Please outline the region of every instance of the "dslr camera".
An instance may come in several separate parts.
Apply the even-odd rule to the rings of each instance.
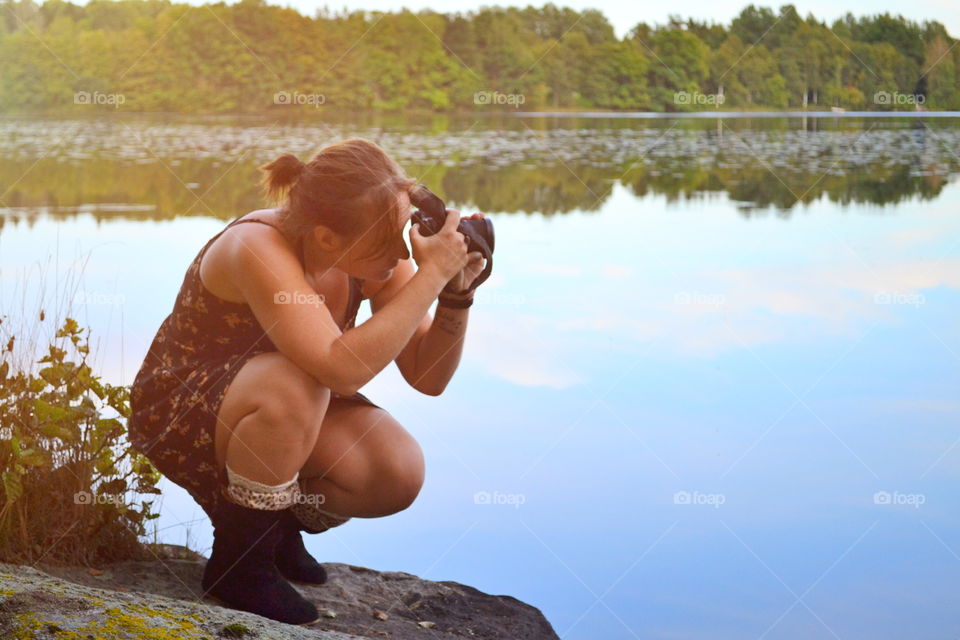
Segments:
[[[494,248],[494,229],[492,221],[485,217],[480,219],[460,219],[457,230],[467,236],[467,252],[480,252],[486,260],[486,267],[469,286],[460,293],[470,292],[489,278],[492,271],[492,256]],[[445,203],[425,186],[421,184],[410,190],[410,202],[419,209],[412,214],[411,221],[418,224],[421,235],[430,236],[438,232],[443,226],[447,216]]]

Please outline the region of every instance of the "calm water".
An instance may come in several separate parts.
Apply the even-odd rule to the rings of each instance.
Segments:
[[[411,509],[384,519],[358,519],[307,542],[319,558],[458,581],[491,593],[512,595],[541,608],[563,638],[943,638],[960,634],[960,498],[960,324],[960,119],[835,118],[398,120],[287,122],[231,118],[176,120],[126,118],[79,121],[0,120],[0,311],[13,316],[31,308],[43,287],[48,313],[69,301],[78,320],[93,331],[97,368],[111,383],[130,383],[196,252],[229,218],[259,207],[256,166],[287,150],[305,157],[328,141],[357,134],[377,141],[454,206],[491,215],[498,231],[494,276],[478,290],[460,369],[443,397],[420,396],[390,367],[362,390],[411,429],[425,450],[428,468],[425,489]],[[209,551],[210,525],[186,493],[165,480],[159,537]]]

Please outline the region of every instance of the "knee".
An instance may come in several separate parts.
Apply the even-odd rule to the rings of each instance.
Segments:
[[[384,515],[398,512],[410,507],[419,494],[425,480],[425,466],[423,453],[419,445],[413,438],[409,439],[392,447],[390,453],[376,462],[372,471],[378,485],[375,490],[380,497],[379,501]]]
[[[265,380],[257,410],[258,420],[280,442],[312,448],[317,438],[323,418],[329,405],[331,391],[289,360],[284,357],[285,362],[278,365],[274,371],[275,375]]]

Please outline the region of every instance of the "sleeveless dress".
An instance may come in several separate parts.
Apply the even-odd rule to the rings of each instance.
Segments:
[[[209,245],[233,224],[256,222],[275,226],[265,220],[236,218],[208,241],[189,266],[171,312],[162,323],[135,378],[130,391],[131,414],[128,420],[128,435],[132,448],[148,457],[162,474],[189,492],[209,516],[222,498],[221,490],[227,483],[226,470],[216,464],[214,443],[217,415],[228,387],[245,362],[256,355],[277,350],[246,303],[231,302],[218,297],[204,286],[199,275],[200,262]],[[362,296],[362,281],[350,275],[350,291],[345,330],[354,327]],[[332,393],[331,402],[357,402],[380,408],[360,392],[348,396]],[[304,264],[302,244],[299,261]]]

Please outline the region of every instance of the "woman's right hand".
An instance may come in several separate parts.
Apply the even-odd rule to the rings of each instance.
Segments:
[[[446,209],[446,219],[444,225],[437,233],[430,236],[424,236],[420,234],[419,225],[415,223],[411,226],[409,234],[413,257],[419,269],[428,268],[435,270],[445,283],[460,272],[468,264],[467,240],[466,236],[457,230],[460,218],[459,211],[452,209]]]

